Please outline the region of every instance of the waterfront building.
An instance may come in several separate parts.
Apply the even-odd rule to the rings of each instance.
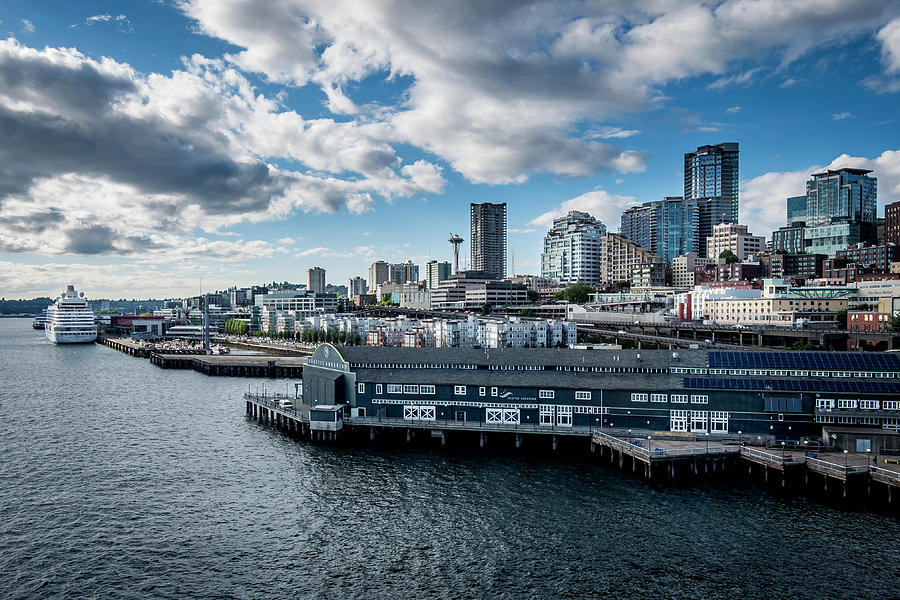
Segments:
[[[471,234],[470,239],[471,261],[471,270],[487,272],[493,279],[501,279],[506,276],[507,260],[507,203],[496,204],[490,203],[472,203],[470,209],[470,218]]]
[[[748,233],[748,226],[730,223],[722,223],[714,227],[712,236],[707,239],[707,259],[718,259],[723,251],[729,250],[737,256],[740,261],[745,261],[748,257],[761,253],[765,248],[766,242],[764,236],[755,236]]]
[[[381,260],[379,260],[372,263],[373,264],[369,267],[368,278],[369,292],[374,295],[377,290],[377,286],[382,283],[386,282],[390,280],[391,272],[390,264]]]
[[[706,304],[714,300],[751,299],[761,298],[762,290],[754,287],[747,283],[730,282],[726,285],[716,286],[707,284],[697,285],[689,292],[676,294],[674,298],[674,312],[678,317],[679,321],[690,321],[707,319],[709,315]]]
[[[619,234],[607,233],[602,236],[600,247],[600,284],[609,285],[622,281],[630,281],[633,269],[642,264],[661,262],[659,258],[650,251],[638,245]]]
[[[578,211],[569,211],[565,216],[554,219],[552,227],[544,238],[543,251],[541,255],[541,277],[554,279],[564,286],[580,282],[593,286],[601,281],[599,254],[602,237],[608,231],[604,224],[587,213]]]
[[[802,196],[788,197],[786,203],[786,209],[787,216],[786,223],[789,225],[796,222],[805,222],[806,214],[806,195],[800,195]]]
[[[448,279],[452,273],[452,265],[447,261],[441,261],[431,260],[426,263],[425,268],[426,273],[425,276],[426,286],[429,290],[437,287],[441,281]]]
[[[620,230],[622,235],[654,253],[661,258],[666,266],[671,266],[674,258],[688,252],[697,251],[699,247],[699,211],[697,201],[680,197],[667,197],[659,201],[646,202],[642,206],[629,208],[623,213]]]
[[[884,234],[884,244],[892,244],[900,246],[900,201],[885,205]]]
[[[731,299],[708,299],[705,308],[706,317],[717,323],[736,323],[781,326],[792,326],[801,322],[806,323],[836,325],[835,317],[839,311],[847,310],[851,302],[857,301],[858,295],[857,289],[846,287],[791,287],[785,280],[770,279],[763,281],[763,289],[759,298]]]
[[[361,277],[358,276],[349,278],[348,283],[348,289],[347,296],[352,299],[357,296],[367,294],[368,288],[366,280]]]
[[[314,267],[307,270],[307,288],[310,292],[319,293],[324,293],[326,285],[326,270],[320,267]]]
[[[692,288],[695,284],[695,268],[718,264],[719,259],[710,259],[699,256],[697,252],[689,252],[673,259],[673,286],[677,288]]]
[[[895,430],[900,429],[900,357],[894,354],[809,352],[741,352],[694,350],[599,350],[505,349],[501,350],[358,347],[337,347],[322,343],[308,361],[303,373],[303,403],[309,405],[345,406],[351,417],[377,417],[419,423],[468,422],[553,428],[577,427],[655,430],[698,435],[736,433],[773,440],[821,435],[822,424],[837,423]]]
[[[806,251],[807,245],[807,241],[805,237],[805,222],[793,222],[774,231],[772,235],[772,245],[771,250],[774,252],[785,252],[791,254],[798,254]]]

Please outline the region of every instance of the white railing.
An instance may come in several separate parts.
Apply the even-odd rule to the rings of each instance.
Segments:
[[[893,479],[900,481],[900,472],[890,470],[879,467],[870,467],[869,470],[870,473],[881,476],[886,478]]]
[[[742,447],[740,450],[741,454],[753,457],[769,463],[781,465],[786,464],[792,464],[796,462],[793,457],[781,456],[781,457],[758,449],[747,447]]]
[[[463,421],[450,419],[418,420],[393,417],[365,416],[367,417],[349,417],[344,419],[344,423],[348,425],[395,425],[413,428],[480,430],[512,432],[554,433],[564,435],[588,435],[592,432],[590,427],[580,426],[565,426],[561,425],[549,426],[530,423],[498,423],[479,421]]]
[[[851,473],[863,473],[869,471],[869,466],[865,465],[841,465],[829,462],[819,459],[807,458],[807,464],[815,467],[820,470],[846,474]]]

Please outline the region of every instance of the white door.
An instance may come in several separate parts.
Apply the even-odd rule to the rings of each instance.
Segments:
[[[686,432],[688,423],[687,411],[683,410],[672,410],[670,413],[670,430],[674,432]]]
[[[554,425],[554,420],[555,414],[554,405],[540,405],[539,410],[539,424],[542,426],[550,426]]]
[[[573,406],[556,406],[557,416],[557,425],[565,427],[571,427],[573,423]]]
[[[487,408],[485,422],[489,424],[498,424],[498,425],[503,423],[503,409],[495,408]]]
[[[518,425],[520,422],[520,409],[502,409],[503,413],[502,416],[504,424]]]

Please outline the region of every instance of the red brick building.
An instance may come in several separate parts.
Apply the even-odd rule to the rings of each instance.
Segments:
[[[900,246],[900,201],[889,204],[885,206],[884,239],[885,244],[891,243]]]

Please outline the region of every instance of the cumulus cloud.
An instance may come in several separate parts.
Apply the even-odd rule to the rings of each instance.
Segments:
[[[554,219],[564,215],[568,212],[574,210],[586,212],[603,222],[607,227],[609,231],[617,231],[621,213],[636,202],[635,197],[612,194],[604,190],[594,190],[565,201],[561,205],[534,218],[527,224],[537,227],[549,229]]]

